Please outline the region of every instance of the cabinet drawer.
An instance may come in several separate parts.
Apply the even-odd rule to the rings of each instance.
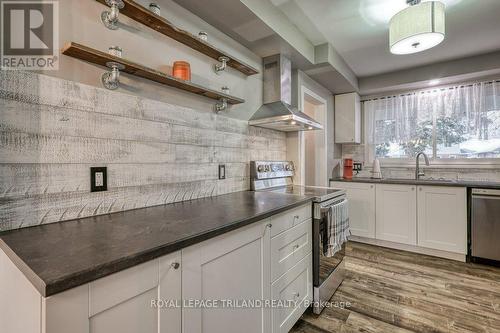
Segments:
[[[272,226],[271,231],[271,237],[275,236],[284,231],[312,217],[312,205],[309,203],[299,207],[271,217],[271,222]]]
[[[158,286],[158,259],[156,259],[94,281],[89,284],[89,304],[90,316],[93,316],[120,303],[133,298],[145,292]]]
[[[312,220],[309,219],[287,230],[272,238],[271,243],[271,280],[274,281],[286,272],[312,251]]]
[[[308,304],[312,299],[312,253],[304,258],[295,266],[273,284],[271,289],[272,300],[285,304],[287,306],[272,308],[272,321],[273,333],[285,333],[289,331],[297,321],[306,309]]]

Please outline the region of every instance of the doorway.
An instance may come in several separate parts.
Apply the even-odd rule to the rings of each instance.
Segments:
[[[298,185],[315,186],[328,186],[327,165],[327,132],[328,128],[327,123],[327,101],[316,93],[304,86],[300,86],[299,93],[299,106],[302,111],[322,125],[323,129],[319,130],[290,133],[287,139],[290,148],[287,153],[296,166],[296,176],[293,182]]]

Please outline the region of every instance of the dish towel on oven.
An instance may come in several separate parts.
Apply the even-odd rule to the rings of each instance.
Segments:
[[[331,206],[327,213],[328,215],[326,229],[328,239],[326,248],[324,248],[324,255],[328,257],[332,257],[342,248],[342,244],[346,242],[351,234],[350,229],[349,223],[348,206],[348,202],[349,201],[345,200],[338,204]]]

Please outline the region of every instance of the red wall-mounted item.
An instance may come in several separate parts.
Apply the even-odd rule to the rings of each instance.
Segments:
[[[191,79],[191,72],[190,65],[188,62],[184,61],[175,61],[173,65],[173,76],[180,79],[188,81],[192,80]]]

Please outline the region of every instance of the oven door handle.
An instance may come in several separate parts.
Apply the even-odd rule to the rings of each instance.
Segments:
[[[340,206],[346,202],[347,202],[347,198],[344,198],[339,201],[332,203],[334,204],[330,204],[323,206],[322,205],[320,209],[321,213],[327,212],[332,207]]]

